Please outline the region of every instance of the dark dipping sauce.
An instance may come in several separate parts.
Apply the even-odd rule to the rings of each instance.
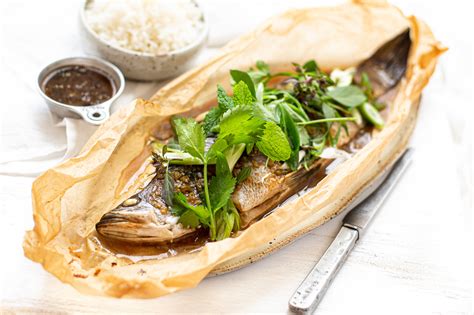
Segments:
[[[115,93],[115,87],[111,79],[99,69],[78,65],[71,65],[59,68],[50,73],[45,79],[43,83],[43,90],[47,96],[56,101],[64,104],[78,106],[87,106],[100,104],[110,99]]]

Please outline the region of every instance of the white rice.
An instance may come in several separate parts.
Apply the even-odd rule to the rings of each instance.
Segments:
[[[156,54],[161,54],[180,49],[194,42],[203,30],[202,12],[196,5],[194,1],[188,0],[94,0],[87,6],[85,14],[86,21],[91,28],[99,37],[112,45],[135,51]]]

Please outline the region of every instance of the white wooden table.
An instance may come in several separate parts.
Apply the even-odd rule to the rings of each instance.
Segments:
[[[472,72],[472,58],[472,36],[467,25],[472,11],[459,8],[461,1],[450,1],[449,6],[441,1],[400,1],[394,2],[410,13],[416,13],[430,24],[438,37],[450,47],[423,96],[420,116],[412,143],[416,149],[414,162],[364,237],[358,244],[317,310],[317,314],[467,314],[472,313],[472,241],[472,153]],[[44,271],[41,266],[24,258],[21,245],[24,231],[32,228],[30,189],[34,174],[61,160],[68,146],[71,154],[71,128],[85,128],[75,142],[82,142],[92,129],[68,121],[67,126],[54,126],[45,106],[35,90],[35,78],[41,66],[58,58],[82,54],[77,28],[77,8],[81,1],[11,1],[0,1],[1,43],[0,86],[2,90],[0,160],[0,230],[1,250],[0,261],[1,311],[8,313],[38,312],[159,313],[286,313],[289,296],[334,238],[340,225],[339,217],[271,256],[239,271],[205,280],[196,288],[153,300],[120,300],[82,295]],[[210,47],[200,56],[201,61],[213,54],[216,46],[260,23],[264,18],[291,6],[320,5],[330,1],[227,1],[209,0],[203,2],[208,12],[211,25]],[[159,87],[158,83],[142,83],[128,82],[126,91],[115,107],[126,105],[134,96],[148,97]]]

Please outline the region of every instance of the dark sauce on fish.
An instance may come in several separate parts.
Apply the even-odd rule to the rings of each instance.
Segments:
[[[79,65],[68,65],[55,70],[47,76],[42,85],[42,89],[47,96],[56,101],[64,104],[78,106],[88,106],[100,104],[110,99],[115,93],[115,87],[112,80],[100,70],[96,68]]]

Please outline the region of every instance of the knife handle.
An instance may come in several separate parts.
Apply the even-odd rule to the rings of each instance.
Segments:
[[[311,314],[319,303],[326,292],[329,286],[354,246],[358,238],[358,234],[357,230],[343,226],[332,243],[321,258],[293,294],[289,301],[289,307],[291,311],[301,314]]]

